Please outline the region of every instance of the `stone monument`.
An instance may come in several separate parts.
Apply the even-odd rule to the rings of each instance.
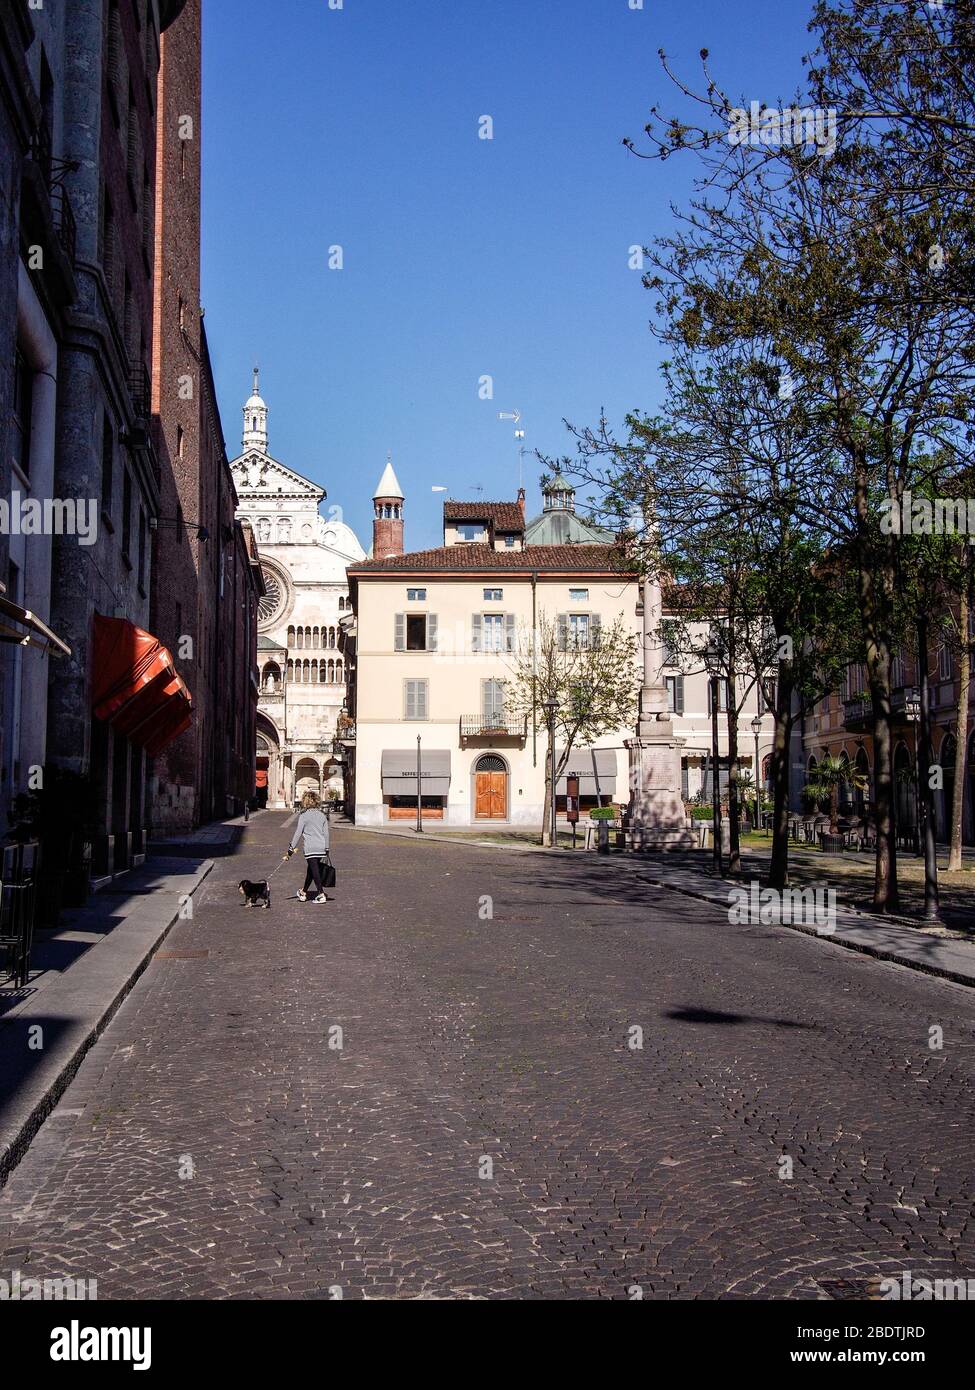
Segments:
[[[685,813],[681,793],[681,750],[685,741],[676,735],[662,673],[665,658],[661,633],[662,597],[659,578],[645,576],[642,583],[643,601],[643,676],[636,736],[624,742],[629,752],[630,795],[629,824],[633,833],[631,843],[634,849],[687,849],[696,847],[697,841]]]

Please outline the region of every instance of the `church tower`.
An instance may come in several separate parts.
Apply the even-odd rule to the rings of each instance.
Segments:
[[[393,468],[390,454],[388,454],[386,467],[374,495],[374,513],[372,559],[383,559],[404,553],[403,493]]]
[[[259,369],[255,365],[252,394],[243,407],[244,425],[242,442],[244,453],[249,449],[256,449],[263,453],[267,452],[268,439],[267,428],[267,406],[259,392]]]

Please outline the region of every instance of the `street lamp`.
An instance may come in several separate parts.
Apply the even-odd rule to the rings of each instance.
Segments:
[[[718,752],[718,706],[719,676],[721,669],[721,652],[713,638],[708,643],[703,652],[703,662],[709,677],[712,733],[712,788],[713,860],[715,876],[723,876],[721,849],[720,788]]]
[[[422,820],[422,789],[421,766],[421,736],[417,735],[417,742],[417,820],[415,828],[415,833],[423,833]]]
[[[920,727],[921,705],[920,692],[915,686],[906,691],[903,709],[905,718],[914,725],[915,765],[915,853],[920,851],[921,816],[920,785]]]
[[[762,727],[762,715],[757,715],[751,722],[751,726],[755,741],[755,751],[754,774],[756,805],[756,828],[759,828],[761,819],[760,790],[759,745],[759,737]]]
[[[558,705],[557,699],[553,696],[549,696],[543,703],[549,733],[551,805],[550,826],[551,847],[556,847],[557,843],[556,818],[556,787],[555,772],[556,768],[555,747],[555,716]]]

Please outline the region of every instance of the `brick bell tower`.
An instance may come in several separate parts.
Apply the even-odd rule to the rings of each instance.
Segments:
[[[380,560],[404,553],[403,493],[393,468],[389,453],[385,469],[373,497],[374,509],[372,559]]]

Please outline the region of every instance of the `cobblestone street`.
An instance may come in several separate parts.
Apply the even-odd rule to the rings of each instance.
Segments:
[[[613,863],[408,841],[339,829],[333,843],[339,886],[327,907],[297,902],[301,860],[274,876],[272,912],[244,909],[236,881],[267,876],[286,844],[285,815],[266,812],[250,824],[236,853],[220,858],[194,903],[194,918],[174,927],[0,1195],[0,1268],[98,1279],[99,1298],[326,1297],[338,1285],[344,1297],[784,1297],[811,1299],[865,1295],[885,1276],[975,1277],[970,1191],[975,1041],[971,992],[778,927],[733,926],[709,907],[614,874]],[[932,1025],[944,1029],[942,1050],[928,1048]]]

